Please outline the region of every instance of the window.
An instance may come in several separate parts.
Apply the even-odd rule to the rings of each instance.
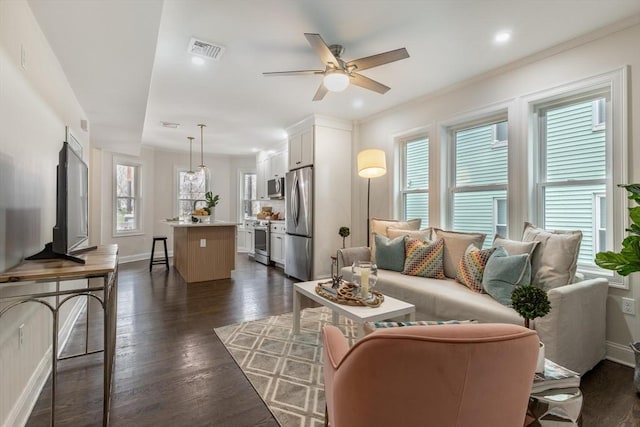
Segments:
[[[114,169],[115,181],[114,185],[115,189],[114,193],[115,195],[114,199],[115,203],[114,210],[114,235],[136,233],[141,231],[141,213],[140,190],[140,164],[116,160]]]
[[[494,228],[494,233],[499,235],[504,238],[508,237],[507,222],[507,203],[506,198],[499,197],[495,197],[493,206]]]
[[[453,165],[452,182],[450,188],[452,229],[457,231],[480,232],[492,236],[500,224],[500,230],[506,230],[507,224],[506,206],[507,202],[507,146],[506,142],[507,122],[503,120],[469,127],[458,127],[451,130],[453,145]],[[495,144],[497,138],[504,138],[504,145]],[[486,239],[485,246],[490,246],[492,239]]]
[[[506,121],[502,121],[493,125],[493,142],[492,147],[497,148],[506,147],[508,142],[508,125]]]
[[[578,263],[584,266],[594,266],[594,254],[606,248],[607,225],[606,221],[607,157],[607,132],[593,132],[594,109],[597,104],[604,117],[605,102],[609,90],[585,96],[576,96],[566,99],[561,99],[538,109],[540,156],[540,167],[538,189],[540,216],[546,229],[571,230],[580,229],[583,234]]]
[[[195,173],[193,181],[188,179],[187,169],[179,169],[177,172],[177,208],[176,215],[182,217],[190,215],[194,209],[196,202],[205,200],[205,194],[210,188],[209,175],[205,173],[199,172]],[[202,207],[206,204],[204,202],[197,205],[198,207]]]
[[[240,218],[242,220],[248,217],[254,216],[260,210],[260,204],[257,198],[257,175],[253,172],[241,172],[241,181],[240,191],[241,191],[239,199],[241,201]]]
[[[402,145],[402,163],[401,167],[402,173],[401,192],[401,210],[403,219],[421,218],[423,227],[429,223],[429,139],[425,137],[406,141]]]
[[[593,258],[599,252],[606,251],[607,231],[606,220],[606,195],[603,193],[598,193],[593,195],[594,201],[593,205],[594,217],[594,239]]]
[[[600,98],[592,101],[592,131],[601,131],[605,129],[606,119],[606,106],[604,98]]]

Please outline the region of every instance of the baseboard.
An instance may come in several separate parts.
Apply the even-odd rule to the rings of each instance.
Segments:
[[[635,356],[633,352],[629,346],[622,345],[618,343],[607,341],[606,344],[606,359],[626,366],[635,367]]]
[[[51,372],[51,360],[52,346],[50,346],[44,354],[30,378],[22,393],[9,413],[4,425],[5,427],[12,426],[25,426],[41,392]],[[58,335],[59,339],[59,355],[70,337],[73,326],[81,313],[86,303],[86,298],[78,298],[70,312]]]
[[[150,251],[149,253],[147,253],[125,256],[119,256],[118,261],[119,264],[123,264],[133,262],[140,261],[144,260],[149,261],[151,255]],[[173,253],[170,249],[168,252],[168,256],[169,258],[173,257]]]

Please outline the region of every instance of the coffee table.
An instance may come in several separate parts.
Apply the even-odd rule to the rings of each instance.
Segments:
[[[329,300],[317,294],[315,291],[316,284],[327,280],[316,280],[314,281],[295,283],[293,286],[293,334],[300,334],[300,301],[303,296],[308,298],[332,310],[332,320],[333,324],[338,324],[340,315],[352,320],[354,323],[358,324],[357,332],[360,339],[364,336],[364,323],[379,321],[401,317],[408,321],[415,321],[415,305],[385,295],[384,301],[379,307],[375,307],[342,305]]]

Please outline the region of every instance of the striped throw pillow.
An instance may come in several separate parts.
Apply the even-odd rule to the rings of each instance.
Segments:
[[[439,239],[432,242],[405,237],[405,259],[404,268],[402,273],[406,275],[418,276],[432,278],[441,279],[445,278],[443,265],[444,245],[444,239]]]
[[[485,267],[490,257],[497,248],[492,248],[481,250],[472,244],[467,247],[467,248],[459,263],[456,276],[456,280],[466,286],[473,291],[479,293],[483,293],[482,280]]]

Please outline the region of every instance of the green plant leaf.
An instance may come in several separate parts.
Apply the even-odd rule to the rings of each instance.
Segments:
[[[513,307],[523,318],[531,320],[536,318],[545,316],[551,309],[550,303],[548,299],[547,294],[544,290],[534,286],[527,285],[525,286],[517,287],[512,293],[511,298]]]
[[[629,209],[629,214],[630,218],[634,224],[636,224],[640,225],[640,206],[632,208]]]
[[[639,203],[640,205],[640,184],[619,184],[618,186],[626,189],[630,194],[628,195],[628,199],[633,200],[637,203]]]

